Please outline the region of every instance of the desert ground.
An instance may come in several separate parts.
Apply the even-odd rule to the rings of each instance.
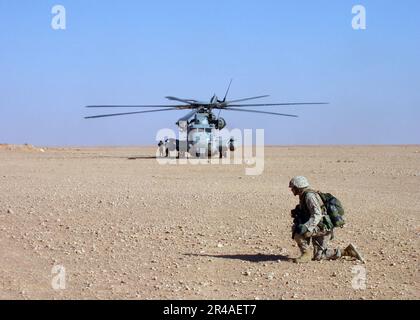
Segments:
[[[0,299],[420,299],[419,263],[420,209],[420,146],[290,146],[265,148],[264,171],[260,176],[245,175],[245,165],[160,165],[154,157],[156,149],[143,147],[71,148],[42,148],[1,145],[0,154]],[[304,175],[309,179],[313,188],[332,193],[341,200],[346,210],[347,226],[336,231],[332,246],[343,248],[352,241],[363,254],[367,264],[349,259],[295,264],[290,260],[300,254],[291,237],[291,222],[290,211],[298,202],[288,188],[288,182],[294,175]],[[56,287],[58,273],[54,266],[62,266],[60,287]]]

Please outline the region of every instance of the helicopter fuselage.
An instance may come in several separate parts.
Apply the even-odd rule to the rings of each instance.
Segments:
[[[203,107],[195,113],[191,120],[182,121],[176,122],[182,132],[186,134],[186,138],[174,141],[174,139],[170,139],[167,143],[169,151],[177,151],[182,157],[186,151],[191,155],[198,157],[207,156],[211,157],[219,152],[220,157],[225,156],[228,149],[232,151],[234,150],[233,139],[227,140],[218,135],[217,136],[217,131],[223,129],[226,125],[225,121],[222,117],[217,118],[209,109]]]

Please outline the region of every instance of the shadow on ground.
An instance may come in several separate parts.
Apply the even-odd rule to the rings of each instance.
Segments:
[[[142,160],[153,159],[157,159],[157,157],[155,156],[132,156],[134,157],[129,157],[126,159],[131,160],[139,160],[144,159]]]
[[[200,254],[183,254],[187,256],[200,257],[205,257],[218,258],[227,259],[240,260],[257,263],[261,262],[276,261],[280,261],[291,262],[294,260],[293,259],[283,255],[273,255],[263,254],[257,253],[259,254],[240,254],[222,255]]]

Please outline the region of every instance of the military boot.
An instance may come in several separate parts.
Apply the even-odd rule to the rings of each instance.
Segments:
[[[353,244],[349,244],[349,246],[348,246],[343,250],[341,255],[343,256],[347,256],[358,259],[364,263],[365,263],[365,261],[359,252]]]
[[[309,250],[302,252],[301,256],[295,259],[294,260],[295,263],[306,263],[312,260],[312,255]]]

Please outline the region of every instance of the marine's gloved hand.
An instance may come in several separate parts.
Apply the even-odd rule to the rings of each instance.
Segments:
[[[298,204],[294,209],[291,210],[291,216],[292,218],[296,218],[298,217],[300,212],[300,208]]]
[[[307,227],[303,224],[298,224],[300,225],[297,225],[295,229],[295,233],[300,234],[298,235],[303,235],[309,231]]]

